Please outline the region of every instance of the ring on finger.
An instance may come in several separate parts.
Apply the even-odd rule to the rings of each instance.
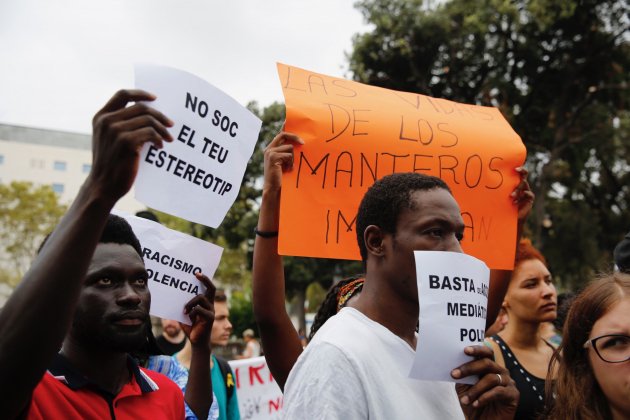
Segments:
[[[502,376],[500,374],[496,374],[499,380],[499,386],[502,386],[503,384]]]

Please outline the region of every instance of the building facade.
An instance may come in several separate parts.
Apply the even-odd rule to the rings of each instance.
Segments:
[[[76,196],[82,184],[90,171],[92,162],[91,141],[91,136],[83,134],[27,127],[0,124],[0,183],[8,184],[13,181],[29,181],[37,185],[50,185],[59,196],[61,204],[70,204]],[[133,189],[117,203],[116,208],[131,213],[147,208],[143,204],[133,198]]]

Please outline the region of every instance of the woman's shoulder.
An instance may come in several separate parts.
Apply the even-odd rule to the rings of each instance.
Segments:
[[[500,366],[505,367],[505,363],[503,355],[499,344],[500,338],[497,334],[494,336],[486,337],[484,344],[492,349],[494,353],[494,359]]]

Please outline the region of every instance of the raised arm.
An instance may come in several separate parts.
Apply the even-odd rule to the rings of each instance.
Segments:
[[[532,208],[535,196],[531,190],[527,180],[528,172],[524,167],[519,167],[514,170],[520,174],[520,182],[511,194],[514,203],[518,209],[516,242],[514,246],[517,247],[520,241],[525,223]],[[486,330],[493,324],[500,311],[509,283],[512,274],[512,270],[491,270],[486,323]]]
[[[192,326],[181,324],[182,328],[191,342],[192,351],[191,360],[185,394],[185,401],[198,419],[207,419],[213,399],[213,394],[210,369],[211,350],[210,337],[214,320],[214,300],[216,289],[207,276],[198,272],[197,277],[207,288],[203,295],[198,295],[189,301],[185,307],[185,311],[191,318]]]
[[[304,144],[297,136],[284,132],[277,135],[265,150],[264,159],[264,185],[257,229],[258,233],[255,240],[253,260],[253,303],[254,315],[259,328],[262,344],[269,369],[282,390],[289,373],[302,350],[300,340],[285,308],[285,281],[282,260],[277,251],[278,245],[279,211],[282,176],[283,170],[291,170],[293,163],[293,143]]]
[[[172,125],[171,121],[159,112],[141,103],[126,107],[130,102],[155,100],[154,95],[138,90],[121,90],[95,116],[93,122],[93,167],[70,208],[52,234],[0,314],[0,388],[3,392],[0,404],[0,411],[3,418],[14,418],[27,406],[33,389],[41,379],[54,355],[59,349],[70,324],[86,272],[110,211],[118,199],[129,190],[137,173],[139,150],[148,141],[161,148],[163,139],[171,140],[166,127]]]

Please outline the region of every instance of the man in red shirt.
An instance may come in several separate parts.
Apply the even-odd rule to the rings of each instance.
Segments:
[[[155,100],[154,96],[138,89],[117,92],[94,118],[92,170],[67,213],[51,235],[0,314],[0,390],[0,412],[3,418],[79,418],[88,419],[117,418],[183,419],[184,415],[184,399],[178,386],[160,374],[139,368],[129,353],[140,350],[147,345],[150,297],[140,244],[125,220],[109,214],[114,205],[130,188],[137,172],[139,152],[147,141],[161,149],[163,141],[173,141],[166,129],[173,124],[167,117],[141,102]],[[208,337],[214,314],[207,296],[199,295],[191,300],[185,309],[193,321],[191,340]],[[209,406],[205,389],[206,402],[185,400],[207,414]],[[199,280],[206,283],[212,297],[214,290],[206,276],[198,274]],[[197,354],[208,366],[209,348]],[[189,387],[204,383],[190,379]],[[201,375],[209,378],[209,369]],[[205,387],[209,388],[209,379],[205,380]]]

